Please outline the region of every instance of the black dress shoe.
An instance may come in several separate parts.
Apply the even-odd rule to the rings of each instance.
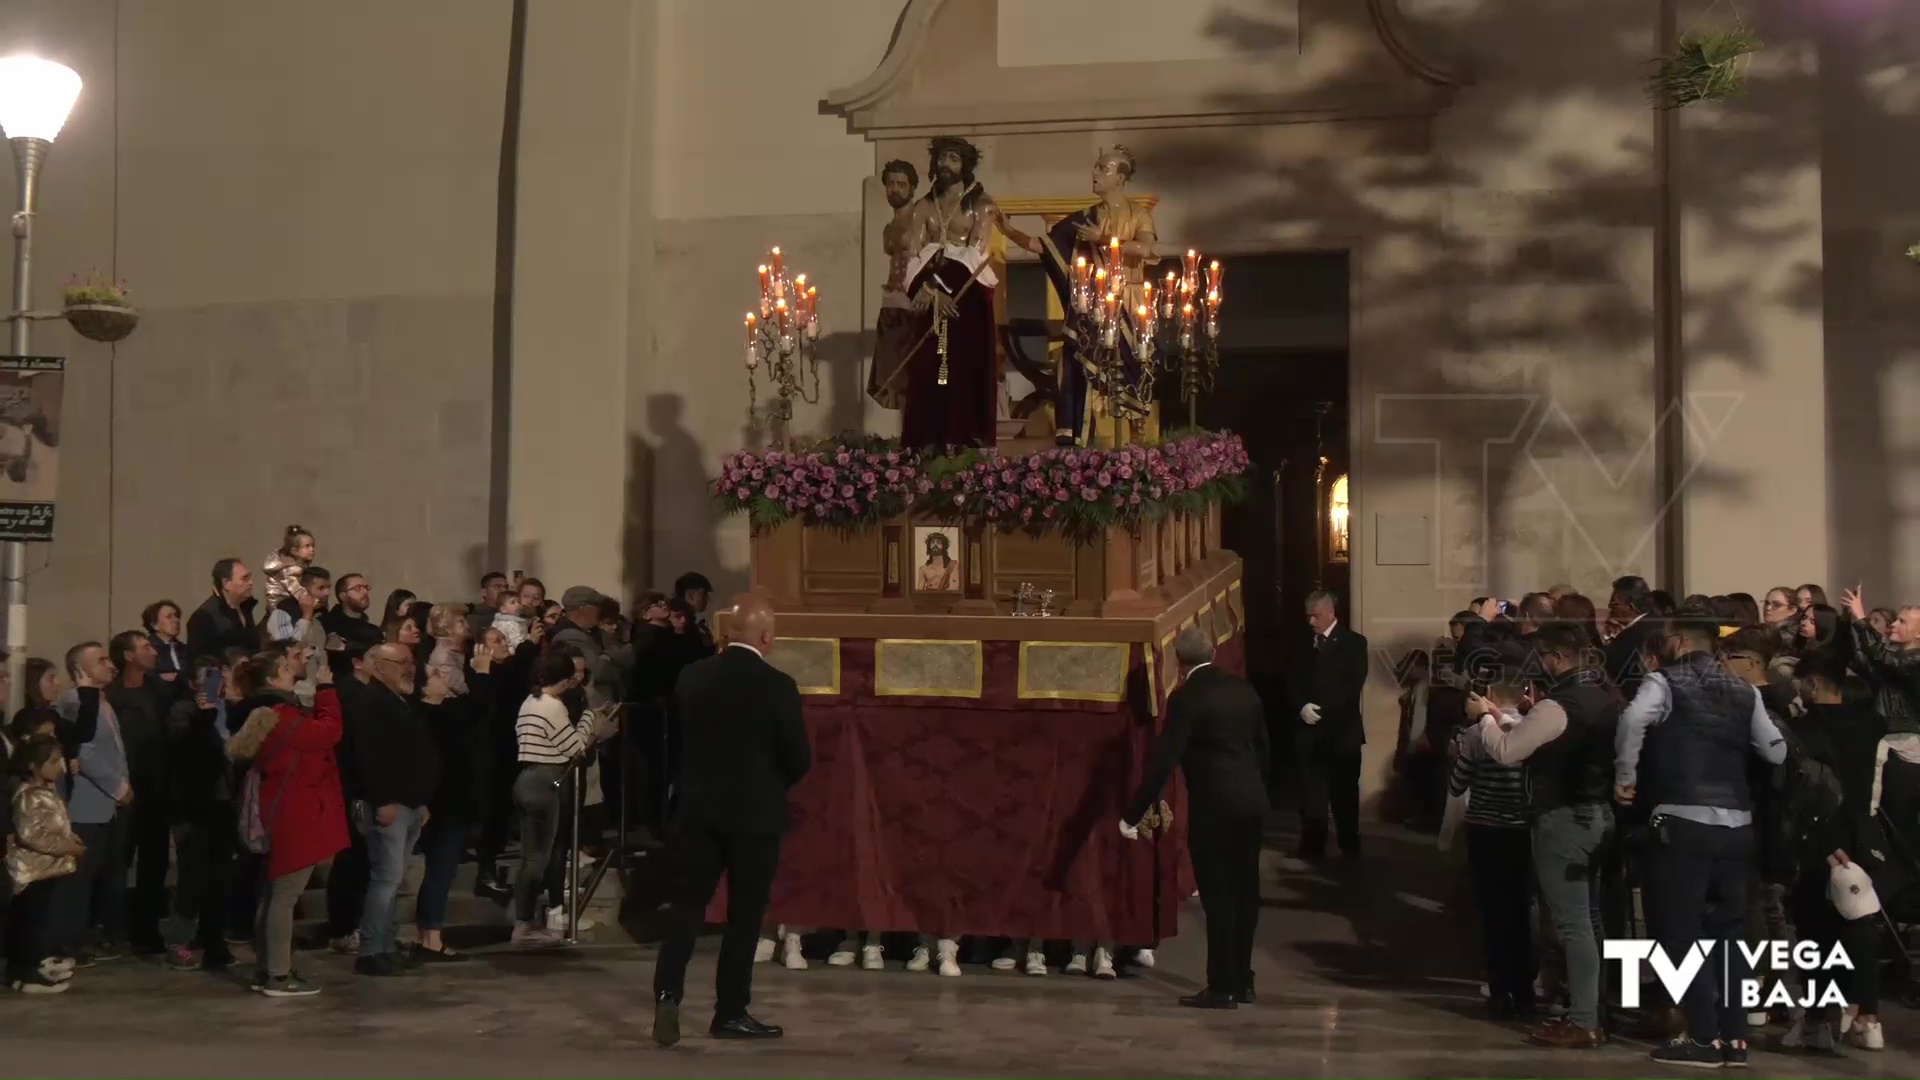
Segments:
[[[720,1039],[767,1039],[778,1038],[783,1035],[783,1029],[778,1026],[764,1024],[745,1014],[729,1020],[715,1019],[710,1027],[710,1036]]]
[[[1246,1005],[1253,1005],[1256,1001],[1253,979],[1251,973],[1247,979],[1245,987],[1231,996],[1237,1004]]]
[[[1195,994],[1181,997],[1178,1002],[1180,1006],[1199,1009],[1219,1009],[1232,1010],[1239,1006],[1233,995],[1207,988]]]
[[[680,1003],[678,995],[667,992],[663,992],[657,995],[652,1036],[657,1045],[664,1046],[674,1046],[680,1039],[679,1007]]]

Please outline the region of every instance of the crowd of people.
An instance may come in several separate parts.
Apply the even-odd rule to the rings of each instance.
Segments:
[[[1655,1059],[1678,1066],[1715,1067],[1745,1065],[1753,1028],[1779,1021],[1781,1047],[1831,1051],[1842,1040],[1872,1051],[1885,1046],[1879,1015],[1884,916],[1916,880],[1902,836],[1920,837],[1920,607],[1869,608],[1859,589],[1846,590],[1834,606],[1819,585],[1775,587],[1763,595],[1689,596],[1678,602],[1635,576],[1614,580],[1603,609],[1565,584],[1510,601],[1482,596],[1452,618],[1447,636],[1404,663],[1400,752],[1396,757],[1395,811],[1438,830],[1443,847],[1463,836],[1483,927],[1489,1009],[1499,1019],[1539,1019],[1532,1041],[1560,1049],[1597,1046],[1620,1020],[1599,945],[1604,938],[1652,937],[1674,958],[1698,941],[1804,941],[1843,946],[1855,967],[1836,976],[1848,1004],[1750,1011],[1718,997],[1717,979],[1696,978],[1666,1020]],[[1732,984],[1753,974],[1737,947],[1711,959]],[[1765,972],[1803,1001],[1792,972]]]
[[[378,609],[367,576],[326,570],[310,531],[291,525],[259,571],[232,557],[211,566],[209,595],[191,610],[164,598],[145,607],[141,626],[25,662],[24,706],[4,728],[12,826],[7,852],[5,949],[8,983],[22,994],[60,994],[80,970],[128,953],[158,956],[178,971],[223,971],[235,963],[234,945],[251,947],[255,991],[271,997],[309,997],[320,989],[293,966],[295,905],[323,867],[329,946],[353,956],[356,974],[380,978],[467,959],[442,937],[457,869],[466,858],[479,861],[474,892],[512,906],[516,946],[551,946],[570,932],[571,855],[594,858],[600,821],[624,800],[641,836],[658,836],[672,751],[663,707],[681,669],[714,651],[705,613],[712,585],[698,573],[681,576],[671,593],[645,592],[629,608],[585,585],[550,598],[540,580],[487,572],[473,601],[435,603],[396,587]],[[424,859],[414,912],[417,940],[402,948],[396,928],[396,903],[409,857]],[[587,807],[579,837],[569,831],[576,784]],[[517,830],[520,857],[510,873],[502,855]]]

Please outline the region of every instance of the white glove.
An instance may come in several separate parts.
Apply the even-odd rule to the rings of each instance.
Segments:
[[[1304,722],[1310,725],[1317,724],[1321,718],[1321,712],[1318,704],[1308,703],[1302,707],[1299,715]]]
[[[1131,825],[1123,820],[1118,823],[1119,833],[1128,840],[1137,840],[1139,837],[1139,832],[1136,825]]]

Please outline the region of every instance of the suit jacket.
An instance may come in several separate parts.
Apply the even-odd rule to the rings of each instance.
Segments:
[[[1369,651],[1366,637],[1337,622],[1324,642],[1317,647],[1311,646],[1301,657],[1289,682],[1293,715],[1297,718],[1301,708],[1310,703],[1318,705],[1321,718],[1317,725],[1303,725],[1302,736],[1337,751],[1357,751],[1365,742],[1361,710],[1362,693],[1369,666]]]
[[[679,822],[720,833],[780,836],[789,827],[788,790],[808,772],[812,761],[799,691],[793,679],[744,646],[733,646],[688,666],[677,680],[672,704],[682,743]]]
[[[1270,754],[1264,706],[1253,686],[1235,675],[1210,665],[1195,669],[1169,697],[1166,723],[1145,773],[1122,817],[1127,823],[1137,823],[1160,793],[1177,761],[1186,781],[1193,818],[1263,816],[1269,805],[1266,782]]]
[[[1647,672],[1639,655],[1657,624],[1653,615],[1641,619],[1623,630],[1605,645],[1604,652],[1605,673],[1626,700],[1631,700]]]

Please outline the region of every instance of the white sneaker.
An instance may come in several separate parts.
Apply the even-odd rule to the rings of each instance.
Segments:
[[[807,970],[809,965],[802,953],[800,936],[796,934],[786,934],[783,939],[781,962],[788,970]]]
[[[755,963],[765,963],[773,960],[776,942],[769,938],[762,937],[756,942]]]
[[[917,946],[905,966],[905,970],[912,972],[924,972],[929,969],[931,958],[930,951],[925,945]]]
[[[44,959],[38,969],[40,975],[49,980],[55,982],[63,983],[73,978],[74,968],[72,961],[49,957]]]
[[[1092,974],[1095,979],[1115,979],[1117,975],[1110,952],[1104,947],[1097,947],[1094,952],[1092,960]]]
[[[329,948],[335,952],[344,955],[357,955],[360,947],[360,934],[357,929],[344,935],[329,940]]]
[[[1086,954],[1075,952],[1071,957],[1064,969],[1064,973],[1083,975],[1087,973],[1088,967],[1088,958]]]
[[[1026,974],[1030,976],[1046,976],[1049,972],[1043,952],[1035,951],[1029,951],[1026,956],[1024,969]]]
[[[828,965],[834,967],[848,967],[853,965],[857,957],[852,950],[843,946],[831,953],[827,960]]]
[[[1135,960],[1140,967],[1149,969],[1155,966],[1156,961],[1153,949],[1142,948],[1137,950]]]
[[[863,969],[871,971],[883,970],[885,965],[882,945],[870,944],[863,947],[861,951],[861,965]]]
[[[563,906],[557,906],[548,909],[546,923],[548,929],[557,933],[566,933],[568,929],[567,909]],[[596,928],[597,922],[583,915],[579,919],[577,928],[580,933]]]
[[[1842,1009],[1837,1026],[1838,1035],[1844,1036],[1849,1033],[1856,1018],[1857,1011],[1855,1007],[1850,1006]]]
[[[1883,1050],[1885,1046],[1883,1028],[1877,1018],[1865,1021],[1856,1021],[1851,1027],[1848,1038],[1850,1043],[1857,1048],[1872,1051]]]
[[[990,963],[990,969],[997,971],[1009,971],[1015,969],[1018,960],[1012,955],[1002,955],[994,958]]]
[[[937,943],[937,951],[939,963],[938,974],[943,977],[959,977],[962,972],[957,960],[958,942],[953,939],[940,939]]]

